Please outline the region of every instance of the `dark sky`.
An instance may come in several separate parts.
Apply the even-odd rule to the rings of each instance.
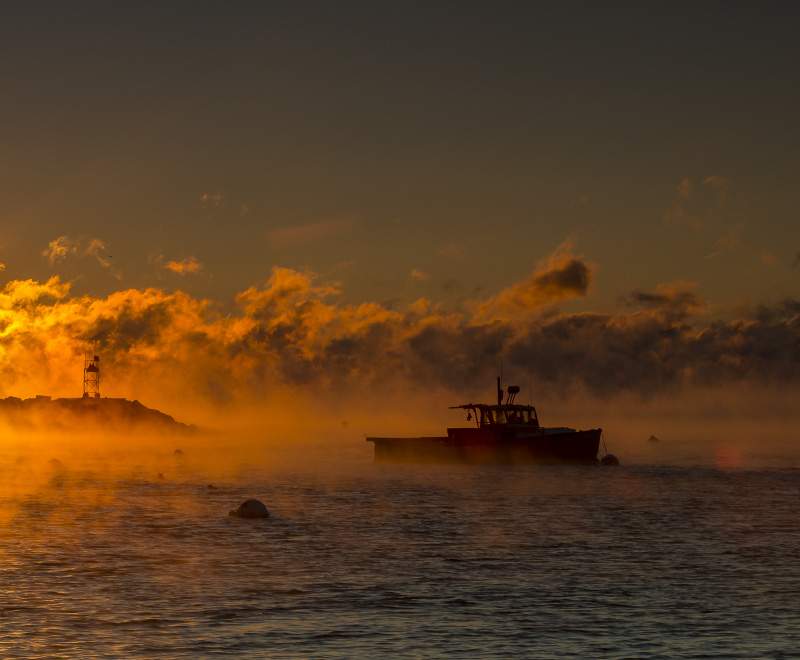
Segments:
[[[597,268],[589,304],[593,309],[612,305],[629,290],[682,280],[696,282],[704,295],[722,307],[798,294],[800,270],[792,265],[800,247],[797,180],[800,169],[798,10],[790,3],[639,3],[602,8],[595,3],[143,3],[29,3],[5,10],[0,31],[0,131],[0,258],[5,279],[60,275],[88,293],[154,285],[223,299],[266,276],[274,265],[308,269],[343,281],[349,299],[409,300],[421,295],[445,301],[506,286],[524,276],[566,239]],[[61,236],[68,252],[51,260],[41,252]],[[179,275],[164,266],[193,259],[202,266]],[[88,247],[93,239],[102,240],[104,265]]]

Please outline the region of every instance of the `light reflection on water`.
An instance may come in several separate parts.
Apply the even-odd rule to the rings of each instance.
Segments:
[[[162,481],[149,469],[109,477],[99,466],[51,466],[49,479],[34,491],[1,492],[0,545],[0,654],[142,657],[274,656],[279,657],[511,657],[573,654],[588,657],[706,656],[745,657],[791,655],[800,647],[800,615],[795,597],[800,593],[800,537],[796,514],[800,493],[800,471],[626,466],[620,468],[385,466],[363,460],[339,470],[253,469],[219,481],[209,490],[203,471],[177,470]],[[243,521],[226,513],[251,495],[264,499],[274,515],[269,521]]]

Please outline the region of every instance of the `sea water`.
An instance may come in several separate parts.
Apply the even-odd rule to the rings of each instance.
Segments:
[[[190,448],[184,458],[164,454],[160,476],[152,464],[108,471],[103,464],[67,459],[40,467],[45,478],[35,487],[0,490],[0,657],[215,657],[337,658],[422,657],[499,658],[536,657],[791,657],[800,651],[800,471],[789,468],[722,468],[715,466],[625,465],[618,467],[384,465],[372,463],[368,445],[357,453],[331,457],[308,468],[297,462],[276,467],[245,464],[208,484],[209,467],[192,467]],[[273,515],[267,520],[240,520],[227,513],[249,496],[263,499]],[[4,476],[24,469],[24,459],[5,456]]]

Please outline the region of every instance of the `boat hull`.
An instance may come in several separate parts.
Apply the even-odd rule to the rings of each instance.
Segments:
[[[448,435],[439,437],[368,437],[366,441],[374,443],[375,461],[400,462],[514,463],[563,463],[596,464],[602,429],[581,430],[535,431],[525,433],[476,429],[448,429]]]

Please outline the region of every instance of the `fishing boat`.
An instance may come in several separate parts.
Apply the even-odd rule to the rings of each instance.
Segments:
[[[448,427],[446,436],[401,437],[367,437],[367,441],[373,443],[375,461],[420,462],[512,463],[520,462],[597,464],[602,434],[602,428],[581,430],[565,427],[541,427],[535,406],[518,404],[515,400],[520,391],[519,386],[509,385],[506,392],[497,378],[497,404],[469,403],[449,407],[466,411],[467,420],[474,424],[469,427]]]

